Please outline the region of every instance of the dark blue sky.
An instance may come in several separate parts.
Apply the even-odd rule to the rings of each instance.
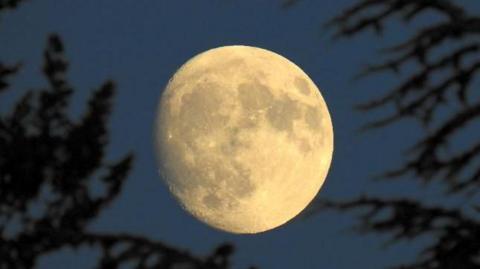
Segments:
[[[203,255],[223,241],[233,242],[238,249],[234,257],[234,268],[244,268],[252,263],[262,268],[380,268],[399,261],[413,259],[417,247],[404,243],[384,249],[381,244],[386,237],[356,235],[347,229],[355,222],[352,216],[327,212],[305,219],[297,219],[275,230],[257,235],[234,235],[214,230],[195,220],[182,210],[170,195],[158,176],[152,145],[152,130],[157,102],[164,86],[172,73],[189,58],[198,53],[217,46],[239,44],[262,47],[279,53],[296,63],[316,82],[330,108],[335,132],[335,150],[331,171],[319,195],[337,199],[356,196],[368,192],[387,197],[420,196],[427,201],[438,201],[438,190],[419,187],[412,182],[372,182],[369,177],[401,162],[401,153],[419,136],[419,127],[411,122],[402,123],[387,129],[361,134],[355,131],[366,121],[389,111],[381,111],[376,114],[363,114],[353,110],[353,105],[377,95],[398,82],[398,78],[387,75],[368,79],[353,83],[350,79],[365,64],[379,59],[376,49],[406,38],[411,31],[394,23],[390,24],[390,33],[382,40],[369,32],[355,39],[333,42],[319,25],[355,1],[351,0],[305,1],[287,11],[280,7],[280,1],[177,0],[153,1],[44,1],[30,0],[15,11],[5,15],[0,24],[0,57],[8,62],[23,61],[24,67],[13,83],[19,90],[46,84],[41,74],[42,53],[48,33],[57,32],[64,40],[71,65],[69,79],[77,88],[73,113],[79,113],[92,89],[110,77],[118,83],[118,90],[111,125],[110,157],[119,157],[131,149],[136,155],[135,165],[121,195],[89,229],[99,231],[127,232],[146,236]],[[94,263],[95,252],[87,249],[72,250],[68,249],[40,260],[40,268],[83,268]],[[15,93],[0,100],[1,112]],[[478,11],[479,1],[462,1]],[[419,25],[436,18],[431,16],[415,23]]]

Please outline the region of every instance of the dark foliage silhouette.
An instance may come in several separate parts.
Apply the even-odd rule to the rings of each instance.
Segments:
[[[119,194],[133,162],[133,154],[128,154],[116,161],[105,160],[105,152],[108,141],[107,121],[111,112],[112,100],[115,90],[115,84],[109,80],[95,90],[88,103],[86,111],[78,121],[68,117],[68,108],[74,89],[66,79],[68,64],[61,39],[56,35],[50,35],[44,54],[43,72],[50,86],[29,91],[20,98],[9,113],[0,116],[0,269],[34,268],[39,257],[68,247],[75,248],[82,246],[97,247],[101,252],[96,268],[118,268],[125,265],[134,268],[178,268],[213,269],[230,268],[230,258],[234,251],[233,245],[227,243],[220,245],[206,257],[196,257],[183,250],[144,237],[127,234],[96,233],[87,230],[87,225],[99,215]],[[18,64],[5,64],[0,61],[0,95],[9,89],[11,79],[22,67]],[[0,0],[0,15],[7,10],[15,8],[25,0]]]
[[[409,150],[404,165],[380,176],[382,180],[404,179],[408,176],[425,183],[443,186],[446,196],[462,197],[465,201],[462,206],[453,207],[444,205],[428,206],[420,199],[409,198],[389,199],[365,196],[347,201],[319,201],[318,207],[311,210],[331,209],[353,211],[361,210],[358,231],[390,234],[392,244],[404,240],[413,240],[426,235],[432,238],[431,243],[421,251],[414,262],[397,265],[391,268],[418,269],[450,268],[460,269],[480,268],[480,228],[478,194],[480,183],[480,137],[476,135],[461,142],[470,144],[465,147],[449,147],[462,132],[476,132],[468,128],[478,123],[480,118],[480,99],[474,85],[480,71],[480,16],[469,12],[455,1],[439,0],[361,0],[327,23],[327,28],[334,29],[336,38],[351,37],[371,29],[380,35],[384,32],[389,21],[399,19],[407,25],[421,16],[437,16],[428,25],[415,28],[416,32],[404,41],[383,51],[381,62],[366,68],[358,77],[392,71],[400,77],[400,84],[378,98],[357,107],[364,112],[393,106],[393,114],[366,125],[365,129],[381,128],[404,119],[414,119],[419,121],[426,131],[424,136]],[[290,1],[292,5],[300,1]]]
[[[110,234],[90,232],[86,229],[86,225],[98,216],[102,210],[118,196],[132,164],[133,157],[130,153],[116,161],[104,160],[105,148],[108,142],[107,121],[110,113],[115,87],[113,82],[107,81],[95,91],[88,102],[87,110],[80,119],[76,121],[69,118],[67,111],[74,89],[66,80],[67,64],[65,58],[63,44],[58,36],[51,35],[45,51],[43,71],[49,83],[49,88],[27,92],[15,105],[11,112],[0,117],[0,268],[33,268],[39,257],[65,247],[94,246],[100,248],[102,252],[97,268],[116,268],[125,263],[134,264],[135,268],[170,268],[181,265],[185,268],[227,268],[234,248],[228,244],[221,245],[209,256],[205,258],[194,257],[187,252],[142,237],[125,234]],[[9,79],[19,68],[0,65],[1,91],[7,90]]]
[[[19,5],[24,2],[26,1],[24,0],[0,0],[0,13],[3,11],[10,9],[15,9]]]
[[[381,63],[368,68],[360,75],[367,75],[386,71],[401,72],[401,68],[413,62],[420,68],[410,74],[396,87],[380,98],[359,106],[360,110],[369,110],[391,105],[396,106],[396,113],[370,124],[366,127],[381,127],[407,117],[419,118],[423,124],[431,130],[430,134],[413,146],[411,157],[403,167],[385,176],[398,176],[412,171],[421,178],[428,181],[438,177],[446,181],[453,192],[462,191],[479,187],[480,167],[476,167],[470,177],[462,174],[480,152],[480,141],[474,141],[469,149],[455,154],[442,154],[443,146],[448,145],[451,139],[467,125],[478,119],[480,115],[480,101],[472,90],[472,83],[480,69],[480,16],[470,15],[460,7],[449,1],[416,1],[396,0],[394,1],[363,1],[332,20],[329,25],[336,27],[338,36],[350,36],[370,28],[381,34],[387,19],[399,13],[407,23],[429,10],[434,10],[445,18],[441,21],[420,29],[415,35],[404,42],[388,49],[393,56]],[[440,123],[435,118],[436,113],[452,102],[458,102],[462,107],[448,116],[443,116]],[[372,15],[362,15],[374,8],[381,9]],[[448,47],[442,55],[437,55],[446,42]],[[441,79],[435,78],[442,75]]]
[[[88,102],[86,111],[77,121],[68,117],[68,108],[74,89],[66,79],[67,63],[62,42],[57,35],[50,35],[45,53],[43,71],[49,83],[48,87],[29,91],[20,98],[9,113],[0,116],[0,269],[23,268],[34,268],[39,257],[68,247],[75,248],[83,245],[102,250],[96,268],[117,268],[126,264],[134,268],[226,268],[231,265],[229,260],[234,250],[231,244],[222,244],[206,257],[196,257],[185,251],[139,236],[90,232],[87,227],[120,193],[133,161],[133,154],[128,154],[116,161],[105,160],[105,152],[108,141],[107,121],[111,112],[112,101],[116,85],[111,81],[106,82],[94,91]],[[19,71],[21,65],[0,63],[0,94],[9,91],[11,78]],[[0,14],[5,10],[15,8],[21,1],[0,1]]]

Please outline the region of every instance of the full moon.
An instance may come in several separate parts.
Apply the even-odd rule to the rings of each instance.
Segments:
[[[314,198],[325,181],[331,162],[333,150],[333,127],[327,106],[319,90],[309,76],[292,62],[280,55],[264,49],[247,46],[226,46],[209,50],[197,55],[185,63],[172,77],[161,95],[155,125],[154,138],[160,174],[183,208],[199,220],[218,229],[234,233],[258,233],[278,227],[298,215]]]

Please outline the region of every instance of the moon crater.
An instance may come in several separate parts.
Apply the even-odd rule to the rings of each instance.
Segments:
[[[268,121],[272,127],[279,131],[285,131],[292,135],[293,131],[293,126],[294,120],[300,118],[301,112],[297,101],[292,100],[285,94],[275,101],[273,106],[269,108],[266,114]]]

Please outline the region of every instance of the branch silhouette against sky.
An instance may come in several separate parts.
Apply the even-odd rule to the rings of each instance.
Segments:
[[[388,25],[393,21],[399,21],[409,28],[413,21],[422,17],[435,15],[437,19],[428,20],[428,24],[414,29],[414,33],[392,46],[384,49],[379,56],[380,62],[369,66],[360,73],[358,78],[391,72],[399,76],[399,84],[371,101],[358,105],[358,110],[366,112],[391,108],[394,113],[363,126],[366,130],[384,128],[405,119],[417,119],[425,130],[424,134],[414,145],[410,145],[404,164],[380,176],[384,180],[402,180],[411,179],[443,187],[445,196],[466,197],[466,202],[460,207],[435,206],[427,205],[419,199],[409,198],[386,199],[368,195],[347,201],[320,201],[312,212],[328,209],[361,212],[356,230],[362,233],[380,233],[391,235],[390,244],[406,240],[413,241],[427,234],[433,237],[432,241],[419,252],[415,261],[395,265],[391,268],[416,269],[458,268],[467,269],[480,267],[480,228],[478,195],[480,184],[480,137],[475,135],[463,140],[469,146],[463,147],[453,146],[462,132],[472,132],[471,126],[478,124],[480,117],[480,99],[477,91],[480,68],[480,14],[472,14],[456,1],[410,0],[363,0],[345,10],[326,24],[327,29],[333,29],[335,38],[353,37],[371,30],[381,36],[389,30]],[[302,1],[288,1],[289,7]]]
[[[24,2],[26,2],[26,0],[0,0],[0,14],[4,12],[4,11],[11,10],[16,8],[21,4]]]
[[[367,111],[390,106],[396,107],[394,113],[369,124],[365,128],[383,127],[405,118],[416,118],[430,131],[426,136],[411,147],[410,157],[404,166],[385,175],[390,178],[410,172],[427,181],[437,178],[445,181],[452,192],[465,191],[478,188],[480,183],[480,165],[475,166],[468,176],[463,174],[480,153],[480,140],[472,141],[471,146],[463,151],[445,156],[444,147],[452,141],[457,133],[463,131],[464,127],[478,119],[480,115],[480,101],[474,91],[473,82],[480,71],[480,16],[471,15],[463,9],[449,1],[417,1],[395,0],[393,1],[363,1],[331,20],[328,25],[335,28],[337,37],[348,37],[372,29],[382,35],[388,19],[394,19],[398,16],[407,23],[429,11],[434,11],[443,16],[443,20],[421,28],[412,36],[394,46],[385,49],[385,53],[391,55],[386,59],[365,69],[359,76],[371,75],[383,72],[401,73],[403,67],[413,63],[419,67],[405,76],[397,86],[378,98],[358,106],[360,110]],[[460,108],[445,115],[442,110],[449,107],[452,103],[456,103]]]
[[[109,205],[117,198],[123,187],[133,163],[133,154],[129,153],[113,161],[105,159],[109,136],[107,127],[116,87],[114,81],[107,81],[94,91],[88,102],[86,110],[77,121],[68,116],[68,109],[75,90],[66,79],[68,68],[64,46],[59,36],[53,34],[49,36],[44,55],[43,72],[48,82],[48,87],[27,91],[13,106],[12,110],[0,116],[0,187],[0,268],[35,268],[38,258],[67,247],[74,248],[86,246],[98,249],[101,253],[96,268],[117,268],[123,265],[144,268],[228,268],[234,248],[229,244],[222,244],[205,257],[192,256],[189,252],[140,236],[123,233],[101,233],[89,231],[87,227]],[[0,62],[0,95],[11,89],[11,80],[22,67],[17,64],[5,64]],[[0,12],[16,7],[19,1],[0,2]]]
[[[97,268],[116,268],[124,263],[135,264],[136,268],[172,268],[179,265],[189,268],[227,268],[234,247],[229,244],[224,244],[215,249],[212,254],[205,258],[196,257],[185,251],[143,237],[126,234],[114,234],[90,232],[87,228],[88,223],[94,220],[106,206],[112,203],[121,191],[133,161],[133,154],[128,154],[116,161],[107,161],[104,157],[108,142],[107,121],[110,114],[115,87],[113,81],[107,81],[94,92],[89,101],[87,110],[78,122],[67,117],[67,110],[74,90],[65,79],[68,65],[64,58],[63,45],[58,36],[51,35],[44,56],[45,63],[43,70],[49,82],[50,88],[27,92],[7,115],[2,116],[0,123],[0,221],[1,242],[0,247],[0,268],[33,268],[39,257],[66,247],[77,247],[86,245],[101,248],[102,254]],[[2,66],[0,73],[1,89],[5,91],[9,87],[8,80],[18,69]],[[97,194],[101,188],[103,193]]]

